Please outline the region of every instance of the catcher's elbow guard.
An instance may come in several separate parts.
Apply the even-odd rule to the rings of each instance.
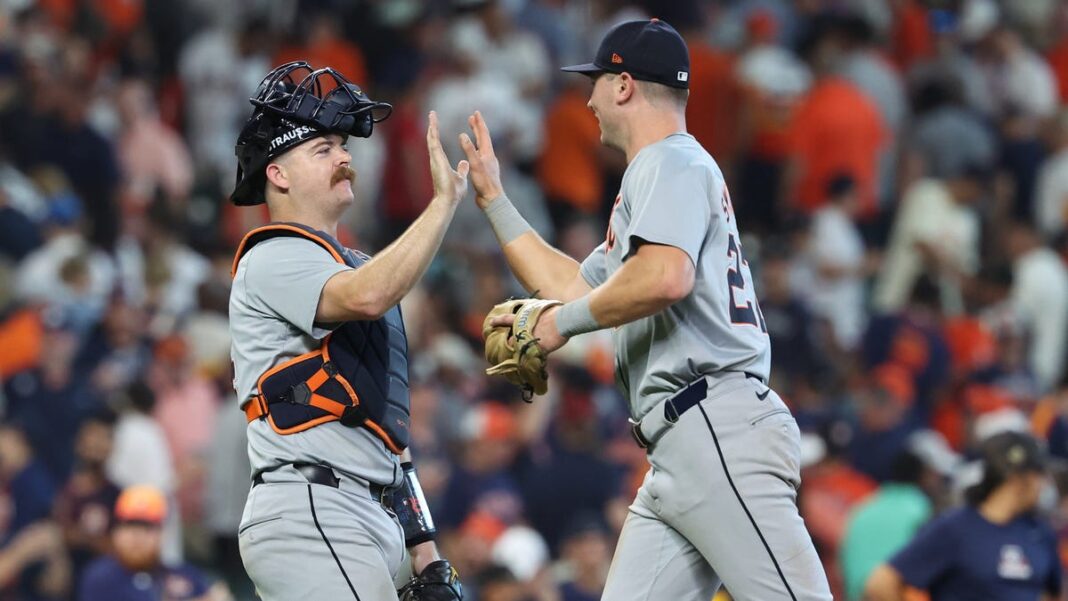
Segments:
[[[392,509],[397,516],[404,532],[406,546],[410,547],[435,539],[436,529],[414,467],[411,462],[406,462],[401,465],[404,472],[404,477],[402,482],[394,492],[392,502]]]

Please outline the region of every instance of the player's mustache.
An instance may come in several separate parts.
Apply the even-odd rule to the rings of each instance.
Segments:
[[[353,169],[346,165],[338,167],[333,173],[331,178],[330,185],[331,187],[344,180],[349,180],[351,184],[355,182],[356,173]]]

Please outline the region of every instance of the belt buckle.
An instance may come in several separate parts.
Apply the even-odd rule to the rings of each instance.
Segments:
[[[630,428],[632,436],[638,446],[643,449],[648,449],[651,445],[648,440],[641,431],[641,422],[630,419]]]
[[[373,500],[386,507],[391,507],[393,498],[394,488],[376,484],[371,484],[368,488],[370,495]]]

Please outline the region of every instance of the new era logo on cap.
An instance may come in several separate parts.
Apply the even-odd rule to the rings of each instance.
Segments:
[[[689,87],[690,60],[686,43],[676,30],[667,23],[657,19],[621,23],[608,32],[600,45],[592,62],[563,68],[564,71],[584,73],[591,75],[608,72],[617,74],[627,72],[635,79],[653,82],[677,88],[685,89]]]

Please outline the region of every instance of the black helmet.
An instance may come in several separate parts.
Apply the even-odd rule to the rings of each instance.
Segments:
[[[265,169],[271,160],[304,141],[329,133],[335,133],[344,136],[370,137],[374,124],[388,118],[392,111],[392,105],[369,99],[359,87],[331,68],[313,70],[306,61],[294,61],[275,68],[261,82],[254,97],[249,99],[254,108],[238,138],[235,153],[239,162],[235,188],[230,198],[233,203],[244,206],[264,203]]]

